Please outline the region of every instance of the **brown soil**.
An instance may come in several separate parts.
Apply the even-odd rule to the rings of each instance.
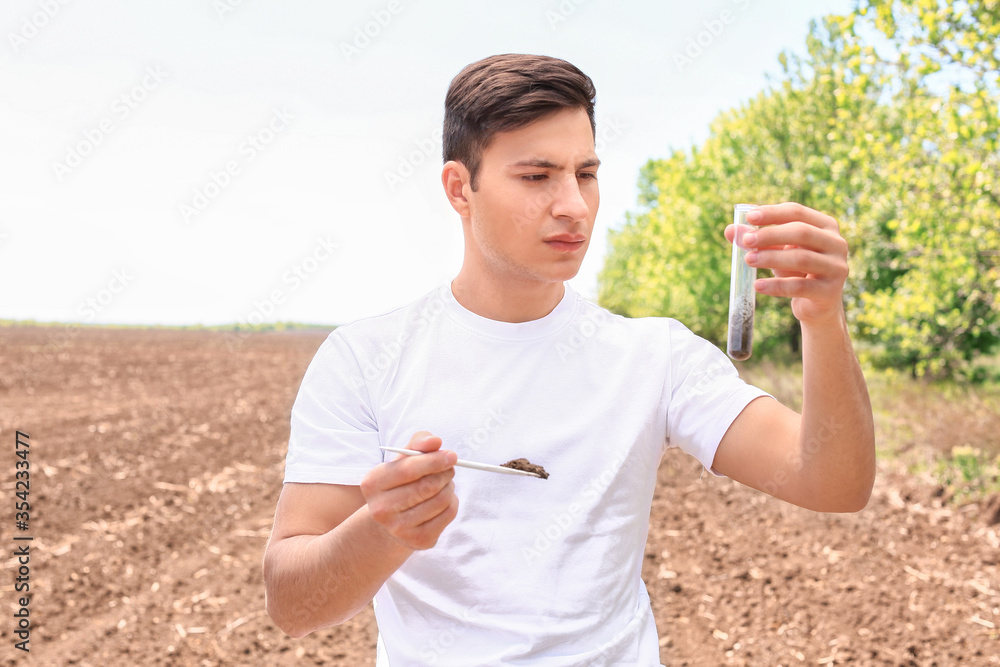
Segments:
[[[0,435],[8,448],[2,486],[13,503],[15,428],[31,437],[31,654],[13,650],[13,509],[8,505],[0,530],[5,549],[0,620],[0,665],[133,667],[137,665],[373,665],[376,630],[370,608],[345,624],[295,641],[276,629],[264,612],[260,564],[282,478],[289,412],[303,372],[325,335],[313,333],[255,334],[244,339],[208,332],[31,328],[0,328]],[[869,509],[855,515],[821,515],[786,505],[730,481],[701,474],[697,463],[672,449],[660,467],[643,573],[654,605],[664,662],[671,665],[909,665],[1000,664],[1000,539],[977,505],[948,505],[933,484],[882,469]]]
[[[753,300],[738,303],[735,309],[731,309],[728,329],[727,352],[733,360],[746,360],[751,356],[753,343],[753,332],[755,312],[755,305]]]
[[[537,475],[544,479],[548,479],[549,475],[541,465],[534,464],[524,458],[518,458],[500,465],[500,466],[532,473]]]

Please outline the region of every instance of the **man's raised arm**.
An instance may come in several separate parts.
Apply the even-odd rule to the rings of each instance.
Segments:
[[[860,511],[869,500],[875,476],[874,424],[867,387],[850,340],[843,305],[843,286],[848,274],[847,247],[835,219],[796,203],[759,207],[747,215],[748,222],[761,228],[746,236],[747,262],[759,268],[772,269],[775,277],[758,279],[755,287],[760,294],[792,298],[792,311],[801,324],[803,361],[803,403],[801,416],[774,400],[762,397],[751,402],[730,426],[717,451],[713,467],[719,473],[797,505],[824,513]],[[732,226],[726,230],[727,239],[732,240]]]

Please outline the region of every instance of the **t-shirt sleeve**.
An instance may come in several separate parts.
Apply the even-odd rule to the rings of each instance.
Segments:
[[[698,459],[706,469],[718,476],[712,466],[720,441],[734,420],[751,401],[762,396],[770,396],[766,392],[743,381],[729,358],[715,346],[694,334],[676,321],[671,321],[671,358],[666,390],[669,398],[667,409],[667,446],[676,446]]]
[[[335,330],[320,347],[303,377],[291,414],[289,446],[286,460],[284,482],[359,485],[366,472],[383,460],[376,420],[364,376],[356,356],[345,338]]]

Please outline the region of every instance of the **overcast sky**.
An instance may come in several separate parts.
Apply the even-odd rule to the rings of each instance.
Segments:
[[[464,65],[488,55],[506,52],[540,53],[565,58],[584,70],[596,83],[602,202],[595,237],[574,288],[594,299],[607,228],[618,226],[635,203],[638,172],[644,162],[703,139],[714,115],[755,95],[778,72],[777,55],[783,49],[803,50],[810,19],[851,10],[851,0],[792,3],[775,0],[659,1],[557,0],[478,3],[453,0],[366,0],[362,1],[166,0],[126,3],[105,0],[6,0],[0,17],[0,318],[140,324],[209,324],[287,320],[335,325],[401,305],[455,276],[461,264],[462,228],[440,189],[440,130],[446,86]]]

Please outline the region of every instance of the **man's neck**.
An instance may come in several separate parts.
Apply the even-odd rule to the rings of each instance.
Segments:
[[[463,269],[451,284],[452,293],[460,305],[479,316],[498,321],[516,323],[531,321],[545,317],[560,303],[566,291],[563,282],[506,281],[502,284],[491,284],[490,280],[472,279]]]

